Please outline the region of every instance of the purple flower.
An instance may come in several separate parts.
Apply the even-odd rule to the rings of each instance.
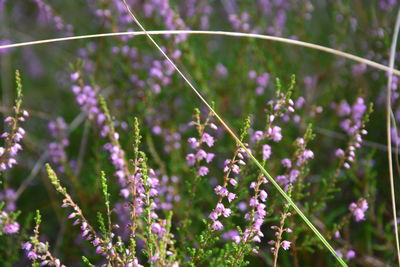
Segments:
[[[206,158],[206,162],[209,163],[212,161],[215,156],[215,154],[213,153],[207,153]]]
[[[186,158],[187,163],[189,166],[193,166],[195,163],[196,158],[194,154],[191,153],[187,155]]]
[[[340,239],[340,232],[339,231],[335,231],[334,236],[333,234],[334,238],[338,239],[339,237]]]
[[[220,230],[224,228],[222,224],[222,223],[217,220],[213,222],[212,227],[213,230]]]
[[[3,233],[6,234],[13,234],[18,233],[18,232],[20,228],[20,225],[16,222],[12,222],[14,223],[5,224],[7,225],[3,226]]]
[[[353,103],[352,110],[352,115],[354,120],[360,120],[364,114],[367,109],[367,108],[364,102],[364,99],[360,97],[359,96],[354,104]]]
[[[356,221],[358,222],[364,220],[365,220],[365,215],[363,211],[359,208],[357,208],[353,211],[353,215]]]
[[[202,138],[201,136],[201,141],[204,142],[209,146],[207,147],[212,147],[214,145],[214,141],[215,142],[213,137],[207,133],[203,133]]]
[[[286,168],[291,168],[292,166],[291,160],[287,158],[286,158],[281,161],[282,165]]]
[[[217,212],[214,211],[210,213],[209,218],[214,221],[218,219],[219,216],[218,216]]]
[[[338,148],[335,152],[335,156],[339,158],[340,158],[344,157],[345,153],[342,149]]]
[[[227,73],[228,75],[228,71],[227,69],[223,64],[219,63],[218,63],[216,67],[216,70],[217,76],[222,78],[226,77]]]
[[[27,257],[31,260],[35,260],[37,258],[37,254],[33,251],[29,251],[27,255]]]
[[[199,147],[200,143],[198,142],[196,138],[192,137],[188,139],[188,143],[192,145],[190,146],[194,149],[197,149],[195,148]]]
[[[237,186],[238,183],[237,182],[235,179],[230,179],[229,181],[232,186]]]
[[[252,137],[253,140],[255,141],[259,141],[263,139],[264,135],[265,134],[261,131],[255,131]]]
[[[196,158],[200,161],[205,158],[207,157],[207,153],[202,149],[200,149],[196,154]]]
[[[247,204],[246,203],[242,201],[243,202],[239,202],[237,206],[240,211],[245,211],[247,207]]]
[[[198,175],[200,176],[204,176],[208,174],[209,170],[206,166],[201,166],[198,171]]]
[[[368,209],[368,204],[366,200],[365,199],[361,199],[356,203],[354,203],[354,202],[349,205],[349,210],[351,211],[356,222],[359,222],[365,220],[365,213]]]
[[[164,230],[160,224],[155,222],[154,222],[151,227],[153,233],[159,235],[161,235],[162,234]]]
[[[275,179],[277,183],[282,184],[286,184],[288,183],[288,179],[286,175],[278,175]]]
[[[271,151],[271,147],[269,145],[265,144],[265,146],[264,144],[262,148],[263,156],[263,160],[266,160],[270,158],[272,152]]]
[[[227,208],[225,208],[222,212],[223,216],[225,217],[229,217],[230,216],[232,212],[231,209]]]
[[[236,197],[236,194],[232,193],[229,193],[228,196],[228,202],[232,202]]]
[[[70,75],[71,80],[75,82],[76,81],[79,79],[79,73],[77,72],[73,73]]]
[[[346,257],[348,260],[349,260],[353,259],[356,255],[355,251],[353,250],[349,250],[348,252],[347,250]]]
[[[33,245],[29,242],[24,242],[26,243],[23,243],[22,247],[23,249],[28,251],[31,250],[32,246]]]
[[[339,105],[338,108],[338,112],[337,110],[338,116],[340,116],[341,117],[349,115],[351,112],[351,108],[349,104],[346,102],[348,101],[342,100]]]
[[[282,247],[284,250],[288,250],[290,248],[291,244],[291,242],[286,240],[285,240],[281,242],[282,246]]]
[[[281,141],[282,138],[281,129],[279,126],[273,126],[272,128],[268,128],[267,132],[269,136],[269,138],[275,142],[277,142]]]
[[[294,169],[290,171],[289,178],[290,183],[293,183],[299,175],[300,173],[300,171],[296,169]]]
[[[269,80],[269,74],[266,72],[264,73],[257,78],[257,82],[259,86],[263,87],[267,87]]]
[[[268,194],[263,190],[261,190],[259,194],[260,199],[264,202],[265,202],[265,201],[268,196]]]

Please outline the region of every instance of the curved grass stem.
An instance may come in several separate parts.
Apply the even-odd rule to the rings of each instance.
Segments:
[[[98,38],[123,36],[162,35],[177,35],[181,34],[196,35],[206,35],[227,36],[243,38],[249,38],[267,40],[284,43],[292,45],[299,46],[321,51],[355,61],[386,72],[390,71],[389,67],[367,59],[345,52],[331,48],[307,42],[295,40],[292,39],[267,35],[251,33],[220,31],[208,31],[186,30],[160,30],[158,31],[134,31],[118,32],[94,34],[58,38],[41,40],[17,43],[4,45],[0,45],[0,50],[28,46],[67,41],[87,39]],[[400,76],[400,71],[393,68],[393,74]]]
[[[391,104],[391,91],[393,74],[394,64],[396,54],[396,50],[398,35],[400,27],[400,9],[399,9],[394,30],[393,36],[390,53],[389,67],[389,71],[387,88],[386,111],[386,119],[387,141],[387,145],[388,149],[387,154],[388,158],[390,186],[391,192],[392,208],[394,223],[394,227],[397,253],[398,263],[400,267],[400,249],[398,231],[398,225],[396,208],[396,204],[394,182],[393,166],[392,157],[392,150],[391,127],[391,117],[392,113]],[[396,133],[397,136],[397,130]]]

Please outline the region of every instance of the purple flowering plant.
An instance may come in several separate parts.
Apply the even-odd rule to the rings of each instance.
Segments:
[[[398,181],[390,182],[386,154],[391,147],[395,177],[399,174],[399,131],[396,124],[400,119],[399,71],[395,69],[390,76],[389,60],[390,44],[394,33],[395,12],[399,5],[398,0],[381,0],[362,5],[357,2],[273,0],[242,1],[178,0],[105,0],[69,2],[43,0],[21,1],[0,0],[0,108],[2,123],[0,134],[0,266],[313,266],[391,266],[397,264],[396,224],[391,187],[396,192]],[[34,46],[30,43],[16,47],[11,44],[47,37],[67,37],[47,46]],[[382,127],[387,103],[390,107],[389,133]],[[313,43],[335,48],[322,50],[339,56],[335,57],[308,49],[319,49]],[[386,84],[389,77],[388,88],[391,96],[386,104]],[[9,70],[18,68],[14,82]],[[84,33],[102,33],[96,36],[77,36]],[[339,53],[335,49],[349,52],[360,57]],[[392,139],[391,146],[385,144],[387,137]]]

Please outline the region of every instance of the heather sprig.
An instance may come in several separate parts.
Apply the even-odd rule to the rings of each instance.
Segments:
[[[362,136],[368,133],[365,127],[369,120],[370,115],[373,111],[373,104],[371,103],[368,108],[364,103],[364,98],[358,97],[356,101],[351,108],[346,105],[346,102],[342,102],[339,108],[339,115],[351,115],[350,117],[342,121],[341,124],[342,129],[350,136],[347,146],[344,150],[339,148],[335,152],[335,156],[340,159],[339,164],[337,168],[336,174],[338,176],[339,168],[343,166],[344,168],[348,169],[355,160],[356,154],[357,149],[361,148],[362,142],[363,141]]]
[[[0,146],[0,171],[4,171],[8,169],[11,169],[13,165],[17,164],[16,158],[18,151],[22,150],[22,147],[20,143],[22,139],[25,134],[25,130],[19,125],[22,121],[23,123],[28,116],[29,118],[29,113],[21,108],[22,100],[23,96],[22,91],[22,81],[18,69],[15,74],[16,84],[16,88],[17,96],[13,108],[14,112],[14,116],[9,116],[4,119],[4,121],[10,128],[9,132],[5,132],[0,135],[0,138],[4,139],[4,146]]]
[[[67,135],[67,125],[63,117],[59,117],[55,120],[49,122],[48,127],[51,135],[55,140],[48,144],[50,157],[53,164],[58,165],[58,170],[61,172],[66,172],[64,167],[66,163],[67,159],[67,154],[66,156],[65,148],[69,145],[69,141]]]
[[[337,192],[336,186],[339,181],[343,170],[351,169],[352,164],[356,163],[357,151],[362,147],[363,141],[362,135],[363,137],[369,133],[365,128],[369,121],[373,110],[373,105],[371,102],[368,107],[364,104],[364,100],[358,97],[352,108],[343,101],[340,105],[339,110],[343,116],[353,114],[351,117],[356,121],[354,122],[350,121],[348,125],[353,125],[349,137],[346,147],[343,149],[339,148],[335,150],[335,156],[339,159],[334,172],[329,177],[329,181],[325,179],[323,180],[323,184],[326,188],[323,192],[325,193],[320,195],[313,201],[312,210],[320,209],[325,206],[326,201],[333,198],[333,193]],[[346,177],[343,175],[342,179]],[[343,125],[343,120],[341,124]]]
[[[40,232],[39,229],[41,222],[41,215],[38,209],[36,212],[35,221],[36,224],[34,230],[34,235],[30,237],[29,241],[22,244],[22,247],[25,251],[27,258],[32,261],[32,266],[38,267],[41,266],[46,266],[67,267],[61,263],[60,259],[56,258],[49,250],[49,246],[48,242],[40,242],[39,237]]]
[[[289,228],[285,228],[285,220],[293,214],[289,211],[290,208],[288,204],[285,204],[282,212],[280,217],[279,226],[271,226],[271,229],[275,231],[276,240],[272,240],[268,242],[269,244],[273,246],[271,249],[272,253],[273,251],[274,259],[274,267],[277,266],[277,262],[280,248],[282,247],[284,250],[288,250],[291,246],[291,242],[287,240],[283,240],[283,235],[286,231],[286,233],[290,233],[293,231]],[[292,186],[292,184],[290,184],[288,190],[288,195],[291,196]]]
[[[36,4],[39,10],[39,15],[38,19],[40,23],[42,23],[46,25],[50,24],[54,26],[56,30],[63,32],[68,36],[72,36],[73,34],[73,27],[71,24],[67,24],[63,21],[62,17],[56,14],[55,13],[51,5],[47,3],[47,0],[33,0]]]
[[[119,139],[120,135],[115,130],[114,123],[113,121],[105,100],[100,94],[98,97],[99,104],[103,115],[104,113],[104,125],[102,133],[105,133],[109,140],[109,142],[104,145],[104,148],[110,152],[110,159],[112,163],[116,169],[115,176],[117,176],[118,180],[122,187],[126,187],[127,183],[130,178],[131,174],[128,163],[126,158],[125,153],[120,144]],[[129,196],[125,193],[129,192],[124,188],[121,192],[125,197]],[[104,129],[108,129],[105,132]]]
[[[251,197],[248,203],[250,210],[245,215],[246,224],[244,231],[238,227],[238,231],[231,237],[234,242],[231,251],[224,256],[224,258],[228,259],[233,265],[234,261],[237,266],[246,265],[245,256],[251,253],[257,254],[259,252],[258,247],[255,243],[260,243],[261,239],[264,235],[261,229],[267,214],[266,209],[266,202],[268,195],[266,191],[261,186],[268,183],[268,181],[262,173],[259,173],[256,181],[251,182],[250,189],[254,190],[254,193]],[[264,159],[263,164],[265,165],[266,161]]]
[[[139,151],[138,156],[138,167],[140,171],[141,180],[136,184],[138,187],[140,195],[133,198],[133,202],[137,202],[139,198],[142,206],[136,207],[132,205],[131,210],[136,212],[139,208],[140,212],[137,214],[131,213],[131,216],[137,216],[135,217],[131,217],[131,222],[135,224],[139,222],[139,219],[143,219],[144,225],[141,229],[143,233],[137,235],[142,238],[145,243],[144,255],[148,258],[149,265],[172,266],[176,258],[176,254],[173,249],[174,245],[174,238],[170,231],[171,212],[166,221],[165,219],[160,219],[156,212],[157,205],[154,200],[158,195],[157,187],[159,183],[154,171],[147,166],[147,158],[144,152]],[[131,243],[135,237],[135,233],[131,234]],[[135,133],[136,138],[140,139],[140,133]],[[139,131],[137,121],[135,128]],[[140,144],[137,140],[136,144]],[[134,247],[130,247],[131,251]]]
[[[70,195],[67,192],[66,188],[61,186],[56,174],[50,166],[49,164],[46,164],[46,168],[48,176],[51,182],[57,191],[64,196],[62,207],[65,208],[71,207],[73,211],[68,217],[68,219],[74,219],[73,226],[80,226],[82,232],[81,236],[92,243],[92,244],[96,249],[96,253],[103,255],[109,263],[121,264],[124,262],[121,258],[116,252],[113,246],[112,239],[108,236],[100,236],[91,225],[83,214],[82,210],[79,207],[72,199]],[[113,234],[110,235],[113,237]]]
[[[106,211],[108,227],[108,232],[110,236],[109,238],[111,239],[111,232],[112,228],[111,217],[110,198],[110,196],[108,188],[107,179],[104,171],[102,171],[101,174],[101,180],[102,190],[103,196],[105,200]],[[105,230],[104,232],[106,232]]]
[[[16,234],[18,233],[20,229],[20,225],[17,221],[17,217],[19,216],[20,212],[9,211],[5,210],[5,207],[6,203],[4,202],[0,202],[0,236],[4,234],[7,235]]]
[[[224,162],[224,170],[223,181],[221,185],[217,185],[214,189],[214,193],[218,196],[218,201],[215,207],[208,217],[212,222],[211,226],[213,231],[222,230],[224,227],[222,223],[217,219],[224,217],[227,218],[232,214],[232,210],[229,208],[224,206],[224,201],[226,206],[230,206],[230,203],[238,196],[234,191],[238,184],[237,177],[232,176],[239,176],[241,170],[241,166],[246,166],[245,157],[249,157],[246,155],[246,151],[237,144],[237,146],[234,152],[232,159],[226,159]],[[247,135],[248,130],[250,127],[250,118],[247,118],[241,130],[240,139],[243,142]],[[229,186],[232,189],[228,189]]]
[[[194,152],[186,155],[187,165],[193,168],[196,172],[196,177],[194,182],[192,182],[193,194],[197,184],[200,178],[207,175],[209,172],[209,168],[202,164],[212,162],[216,154],[207,151],[204,149],[213,147],[215,143],[214,137],[206,131],[209,127],[210,128],[217,131],[217,126],[210,121],[214,115],[210,111],[204,121],[201,120],[201,115],[200,110],[196,108],[194,112],[193,118],[194,120],[188,125],[196,127],[198,133],[198,137],[192,137],[188,138],[188,142],[191,148]]]
[[[208,216],[209,221],[206,224],[206,228],[199,237],[201,241],[199,249],[193,249],[190,251],[192,255],[192,260],[191,264],[198,265],[211,256],[213,252],[209,250],[211,245],[215,244],[219,240],[218,231],[224,229],[223,221],[220,220],[232,216],[232,210],[230,207],[233,200],[237,197],[237,193],[234,193],[238,183],[237,178],[231,177],[234,175],[239,175],[242,166],[246,166],[245,159],[246,153],[238,143],[234,153],[232,159],[226,159],[224,163],[223,176],[223,180],[221,185],[217,185],[214,189],[214,193],[217,195],[218,199],[216,206]],[[249,117],[247,117],[243,124],[240,135],[240,141],[244,141],[247,136],[251,121]],[[237,236],[232,237],[237,243]],[[231,190],[227,188],[231,186]]]

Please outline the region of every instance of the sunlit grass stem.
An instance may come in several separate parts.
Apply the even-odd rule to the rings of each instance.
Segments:
[[[387,138],[387,142],[388,152],[387,150],[389,172],[390,186],[391,192],[392,208],[394,223],[395,236],[397,253],[398,263],[400,267],[400,251],[398,231],[398,225],[397,218],[395,193],[393,169],[392,154],[391,126],[391,117],[392,113],[391,104],[391,92],[393,73],[394,64],[396,53],[396,49],[398,36],[400,25],[400,9],[399,9],[394,30],[392,42],[390,51],[389,70],[387,89],[386,110],[386,122]],[[396,132],[396,139],[397,137],[397,130]]]
[[[227,36],[243,38],[247,38],[260,39],[274,41],[309,48],[349,59],[357,62],[362,63],[374,68],[388,72],[390,69],[389,67],[367,59],[355,55],[331,48],[307,42],[286,38],[260,34],[224,31],[208,31],[186,30],[158,30],[153,31],[136,31],[118,32],[94,34],[75,36],[32,41],[4,45],[0,45],[0,50],[28,46],[67,41],[107,37],[130,36],[155,35],[177,35],[181,34],[194,35],[206,35]],[[400,76],[400,71],[393,68],[393,74]]]

